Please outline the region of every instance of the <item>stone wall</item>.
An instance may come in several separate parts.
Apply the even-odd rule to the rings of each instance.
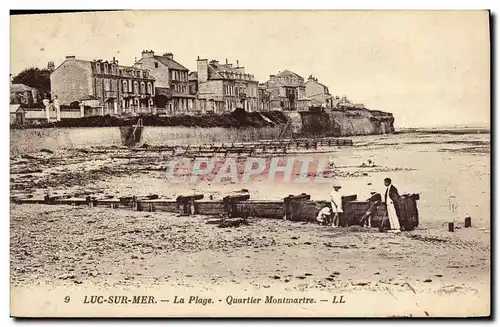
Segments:
[[[311,137],[344,136],[385,134],[394,133],[394,119],[393,114],[379,111],[373,111],[366,109],[346,109],[348,110],[328,111],[308,111],[297,113],[298,112],[286,113],[293,123],[293,134],[298,136]],[[298,121],[297,114],[300,114],[300,122]]]

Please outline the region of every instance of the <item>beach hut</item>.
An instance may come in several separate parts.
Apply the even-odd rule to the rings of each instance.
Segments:
[[[22,106],[21,104],[11,104],[10,107],[10,124],[23,124],[25,119],[25,110]]]

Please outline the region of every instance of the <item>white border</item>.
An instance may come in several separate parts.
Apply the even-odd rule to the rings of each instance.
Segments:
[[[233,10],[256,9],[270,10],[275,9],[308,9],[371,10],[437,10],[490,9],[494,15],[498,15],[500,1],[487,0],[463,1],[443,1],[431,0],[409,1],[381,1],[358,0],[329,2],[317,0],[300,1],[292,0],[271,3],[269,0],[239,1],[221,1],[185,0],[174,3],[170,2],[164,4],[146,0],[122,0],[114,2],[98,0],[88,0],[84,2],[67,2],[48,0],[42,1],[13,1],[10,8],[8,2],[2,2],[1,26],[3,31],[9,30],[9,9],[31,9],[42,8],[48,10],[53,9],[80,10],[89,8],[93,10],[104,9],[111,9],[110,5],[123,9],[176,10],[203,9],[216,10],[229,9]],[[6,173],[9,169],[9,130],[7,112],[3,113],[5,127],[1,129],[0,144],[5,155],[1,161],[4,183],[1,183],[2,218],[4,223],[1,229],[2,235],[1,239],[3,247],[1,260],[2,266],[1,272],[2,290],[1,306],[3,310],[2,318],[7,317],[6,325],[12,325],[16,322],[8,316],[10,312],[9,303],[9,224],[9,177]],[[4,32],[1,36],[3,45],[2,50],[3,59],[2,63],[4,80],[2,78],[2,101],[5,105],[4,110],[7,111],[7,102],[9,98],[7,91],[8,82],[7,77],[10,70],[9,49],[9,34]],[[78,321],[82,325],[91,324],[101,326],[110,325],[111,321]],[[228,321],[224,323],[245,325],[252,323],[251,321]],[[425,324],[450,324],[455,322],[432,321]],[[61,326],[69,326],[72,322],[67,321],[57,323]],[[298,321],[294,323],[307,324],[315,323],[312,321]],[[134,325],[144,324],[144,322],[134,321],[128,321]],[[497,193],[492,203],[499,203],[499,197]],[[498,84],[490,91],[498,94]],[[493,42],[498,43],[498,33],[495,33]],[[37,322],[52,325],[53,321],[41,321]],[[265,325],[278,322],[262,322],[258,325]],[[184,322],[184,324],[197,324],[202,322]],[[221,324],[218,320],[208,324]],[[167,325],[175,322],[166,320]],[[479,323],[471,320],[468,324]],[[409,322],[397,322],[397,324],[405,324]],[[496,231],[491,231],[492,235],[496,235]],[[377,323],[389,323],[386,321],[381,321]],[[498,49],[495,58],[498,59]],[[497,289],[496,284],[492,292]],[[492,73],[496,75],[497,69]],[[120,320],[120,324],[126,322]],[[496,216],[491,218],[496,220]]]

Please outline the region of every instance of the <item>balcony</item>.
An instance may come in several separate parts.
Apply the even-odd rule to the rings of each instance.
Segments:
[[[104,94],[106,98],[116,98],[117,94],[116,91],[105,91]]]

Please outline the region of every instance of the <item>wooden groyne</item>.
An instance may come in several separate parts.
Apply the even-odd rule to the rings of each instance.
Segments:
[[[179,196],[175,199],[161,199],[157,195],[147,196],[134,196],[114,198],[102,198],[89,196],[82,198],[67,196],[53,196],[47,195],[43,198],[11,198],[11,203],[24,204],[67,205],[75,206],[104,207],[114,209],[120,208],[137,211],[160,212],[170,212],[186,216],[197,215],[220,216],[230,218],[238,217],[245,218],[251,217],[260,218],[281,219],[295,221],[314,222],[318,213],[329,202],[325,200],[312,200],[310,195],[304,193],[296,195],[290,195],[282,199],[274,201],[264,200],[250,200],[250,194],[227,195],[221,200],[205,199],[203,194],[192,194]],[[341,226],[364,225],[362,219],[366,212],[372,208],[371,227],[379,227],[381,223],[388,225],[385,203],[381,202],[372,207],[372,203],[365,201],[358,201],[356,195],[343,196],[344,214],[340,222]],[[399,200],[400,222],[404,230],[412,230],[419,225],[419,219],[417,206],[418,194],[403,194]]]
[[[292,153],[297,153],[303,150],[313,152],[320,151],[321,148],[336,147],[353,146],[352,139],[332,138],[314,138],[271,140],[261,140],[253,142],[239,142],[212,144],[177,146],[154,146],[144,145],[141,147],[104,149],[84,150],[90,153],[102,154],[116,152],[115,158],[141,158],[141,155],[131,155],[129,151],[140,154],[149,154],[153,153],[164,154],[172,156],[195,157],[209,157],[218,155],[227,156],[254,156],[275,154],[276,155]],[[126,153],[120,153],[120,150],[126,150]]]

